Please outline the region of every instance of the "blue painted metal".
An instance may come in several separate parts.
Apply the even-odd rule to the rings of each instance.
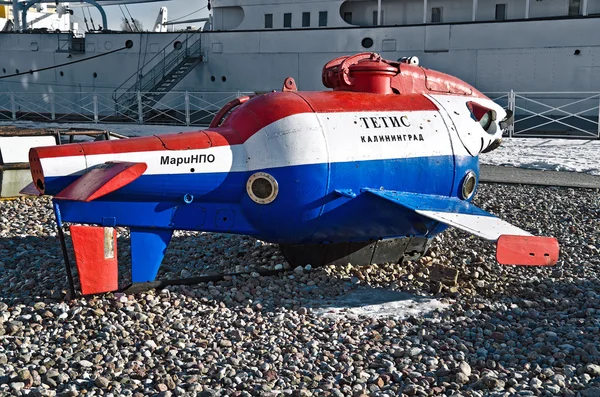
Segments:
[[[350,198],[354,198],[356,197],[356,193],[353,192],[352,189],[335,189],[334,192],[335,193],[340,196],[343,197]]]
[[[147,282],[155,280],[158,270],[163,259],[172,236],[173,230],[165,229],[135,228],[130,228],[131,255],[132,261],[132,282]]]
[[[365,188],[363,191],[385,199],[389,201],[402,206],[410,210],[421,210],[453,213],[477,215],[482,216],[493,216],[493,215],[468,202],[455,197],[439,196],[415,193],[401,192],[384,190],[380,190]]]

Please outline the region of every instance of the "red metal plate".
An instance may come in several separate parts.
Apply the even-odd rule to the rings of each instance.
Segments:
[[[88,202],[108,194],[125,186],[133,181],[143,174],[148,167],[145,163],[116,162],[104,164],[86,173],[55,196],[56,199],[64,199]]]
[[[75,259],[78,271],[82,294],[85,295],[103,293],[118,290],[117,242],[116,230],[112,228],[97,227],[91,226],[72,225],[69,227],[73,244],[75,255]]]
[[[499,263],[505,265],[543,266],[552,266],[558,261],[559,253],[559,245],[557,239],[552,237],[527,236],[511,235],[501,235],[497,242],[497,247],[496,258]]]

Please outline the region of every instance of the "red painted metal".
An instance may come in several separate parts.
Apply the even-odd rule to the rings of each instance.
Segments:
[[[380,56],[372,55],[370,58],[361,60],[349,67],[350,77],[353,81],[354,90],[361,92],[365,92],[383,95],[393,94],[393,90],[391,84],[391,78],[398,73],[398,69],[382,61]]]
[[[456,77],[408,63],[404,63],[384,60],[376,53],[360,53],[355,55],[336,58],[325,65],[322,74],[322,80],[324,85],[337,91],[348,91],[361,92],[365,87],[357,82],[351,72],[353,68],[367,60],[374,61],[386,64],[390,71],[394,70],[394,75],[390,79],[390,93],[386,88],[386,93],[404,94],[447,94],[471,96],[485,98],[483,94]]]
[[[132,182],[144,173],[147,168],[146,163],[116,162],[110,162],[94,168],[80,177],[54,197],[57,199],[63,199],[89,202],[112,192]]]
[[[226,114],[236,107],[246,102],[250,99],[250,96],[243,96],[233,100],[229,102],[221,109],[219,111],[215,116],[208,128],[214,128],[218,127],[221,123]]]
[[[497,247],[496,258],[499,263],[505,265],[545,266],[550,266],[557,263],[559,255],[559,245],[557,239],[552,237],[532,236],[502,235],[497,242]]]
[[[85,295],[109,292],[118,290],[117,238],[116,229],[90,226],[71,225],[69,228],[71,234],[82,294]]]
[[[282,89],[283,92],[297,92],[298,90],[297,86],[294,79],[291,77],[287,77],[284,81],[284,83]]]
[[[471,102],[467,102],[467,106],[477,121],[480,121],[491,109],[479,104],[480,103],[469,101]]]

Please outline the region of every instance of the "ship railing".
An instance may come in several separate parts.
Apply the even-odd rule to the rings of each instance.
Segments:
[[[175,50],[175,43],[179,41],[183,47],[193,33],[187,32],[182,32],[174,38],[161,50],[141,66],[139,70],[134,73],[118,87],[114,91],[116,100],[118,94],[128,91],[132,86],[135,91],[138,91],[140,86],[140,76],[144,76],[147,72],[156,66],[160,61],[164,61],[165,58]],[[185,37],[184,43],[180,41]]]
[[[111,92],[66,92],[46,93],[0,92],[0,121],[72,122],[85,123],[118,123],[159,124],[189,126],[205,126],[209,124],[217,113],[227,102],[242,96],[255,94],[248,92],[199,92],[178,91],[169,93],[143,92],[135,92],[134,112],[120,107],[115,107]],[[156,100],[156,94],[160,94],[160,99]]]
[[[149,61],[137,72],[119,87],[114,92],[113,96],[116,102],[124,106],[130,105],[135,99],[137,92],[143,92],[152,91],[164,78],[177,69],[187,59],[201,56],[201,39],[199,35],[190,34],[185,40],[179,42],[178,48],[173,48],[171,44],[166,46],[159,54],[158,61],[154,60],[158,57],[156,56]],[[176,39],[170,43],[178,43]],[[129,84],[131,85],[126,89],[123,88]],[[130,82],[135,77],[135,83]],[[172,48],[168,53],[167,48]],[[193,41],[194,37],[197,40]]]
[[[488,92],[484,94],[506,109],[510,109],[515,115],[515,121],[505,134],[509,137],[568,138],[583,138],[600,139],[600,92],[517,92],[512,90],[508,92]]]

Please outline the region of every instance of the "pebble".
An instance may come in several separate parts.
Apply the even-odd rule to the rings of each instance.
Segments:
[[[0,395],[144,396],[149,395],[243,396],[318,395],[343,396],[449,395],[462,396],[531,395],[600,396],[600,326],[597,319],[600,312],[600,204],[597,191],[559,188],[481,184],[473,203],[534,234],[556,236],[562,247],[558,265],[546,268],[497,265],[493,245],[451,228],[434,239],[425,257],[399,264],[290,267],[276,245],[241,236],[212,233],[175,232],[158,278],[192,277],[213,273],[251,272],[255,275],[235,275],[226,280],[193,286],[173,286],[132,295],[107,294],[65,301],[67,283],[49,200],[27,198],[0,202],[0,257],[2,261],[0,305]],[[316,301],[325,304],[358,288],[407,292],[421,299],[437,298],[448,305],[425,315],[407,317],[347,315],[338,317],[320,316],[313,308]],[[129,279],[127,229],[117,228],[119,236],[118,253],[123,284]],[[256,272],[266,269],[283,271],[273,276],[263,277]]]

